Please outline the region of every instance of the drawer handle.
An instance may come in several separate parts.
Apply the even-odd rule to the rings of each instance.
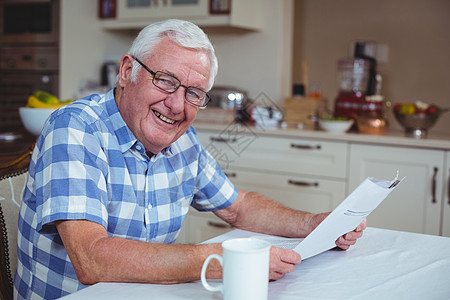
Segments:
[[[238,175],[234,172],[230,173],[226,172],[223,173],[229,178],[236,178],[237,176]]]
[[[229,228],[234,228],[230,225],[221,223],[210,221],[207,222],[208,226],[209,226],[222,229]]]
[[[306,150],[310,150],[321,149],[321,145],[315,145],[315,146],[303,144],[296,144],[292,143],[290,146],[292,147],[290,148],[302,149]]]
[[[301,181],[291,180],[292,179],[288,180],[288,184],[298,186],[307,186],[305,187],[311,186],[318,187],[319,185],[319,183],[317,182],[309,182]]]
[[[236,138],[228,138],[214,137],[210,137],[210,139],[212,142],[229,143],[234,143],[236,142]]]
[[[432,203],[436,203],[436,180],[438,169],[437,167],[434,167],[434,171],[431,184],[432,186],[431,194],[432,198]]]
[[[450,174],[448,178],[447,190],[448,196],[447,194],[448,198],[448,205],[450,205]],[[450,173],[450,168],[449,170],[449,175]]]

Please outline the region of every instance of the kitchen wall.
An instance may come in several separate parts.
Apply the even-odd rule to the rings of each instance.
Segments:
[[[309,66],[309,82],[319,82],[323,93],[331,105],[338,92],[336,73],[336,64],[339,59],[348,55],[350,42],[357,40],[375,41],[387,46],[387,62],[379,63],[378,70],[383,77],[382,93],[393,102],[414,101],[419,99],[446,107],[450,105],[450,60],[447,55],[450,51],[450,0],[377,0],[287,0],[281,1],[261,0],[261,11],[262,27],[258,32],[238,31],[222,31],[206,30],[215,46],[220,65],[216,85],[233,85],[247,90],[253,99],[263,93],[272,101],[281,105],[284,98],[291,95],[292,83],[302,83],[301,61],[306,61]],[[99,80],[101,64],[105,59],[119,59],[128,49],[137,31],[105,31],[97,17],[97,1],[85,0],[61,0],[61,15],[60,95],[63,99],[76,96],[83,81],[87,79]],[[436,133],[447,133],[450,125],[450,112],[443,115],[431,132]],[[392,129],[401,129],[390,114],[390,125]]]
[[[266,0],[260,0],[261,22],[261,29],[257,31],[229,30],[214,30],[210,28],[205,29],[215,47],[219,63],[219,72],[215,85],[231,85],[247,90],[250,97],[254,98],[264,93],[265,97],[274,102],[279,102],[285,97],[289,96],[291,91],[293,8],[293,0],[276,1]],[[61,45],[60,98],[75,97],[82,82],[87,79],[99,80],[101,64],[106,58],[119,59],[128,49],[137,32],[133,31],[107,31],[103,30],[101,21],[97,19],[97,1],[87,0],[62,0],[61,35]]]
[[[261,29],[256,32],[229,32],[225,34],[218,34],[206,29],[215,47],[217,56],[219,60],[219,71],[215,85],[228,85],[240,87],[248,91],[251,99],[261,97],[278,104],[282,103],[283,99],[291,95],[292,85],[292,64],[293,4],[292,0],[275,1],[269,0],[259,0],[261,7]]]
[[[110,32],[104,31],[98,18],[97,1],[87,0],[61,0],[61,21],[60,44],[60,98],[63,99],[79,96],[79,90],[81,86],[87,80],[100,81],[101,65],[105,59],[118,60],[121,58],[122,54],[127,52],[135,36],[134,33],[126,32]]]
[[[378,70],[383,77],[382,93],[394,103],[421,100],[450,108],[450,1],[446,0],[338,0],[295,0],[293,75],[293,82],[302,83],[302,60],[307,61],[309,68],[309,82],[319,81],[323,94],[332,103],[338,92],[336,73],[336,64],[339,59],[348,55],[349,45],[352,41],[359,40],[375,41],[388,47],[388,62],[378,64]],[[431,133],[449,133],[450,121],[450,113],[446,113],[432,129]],[[390,123],[391,129],[401,129],[391,114]]]

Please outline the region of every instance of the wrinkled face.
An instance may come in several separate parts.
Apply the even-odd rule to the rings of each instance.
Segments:
[[[141,67],[138,72],[135,83],[130,81],[133,59],[130,55],[123,55],[119,73],[119,83],[115,97],[120,112],[127,125],[133,133],[144,145],[147,151],[156,154],[178,139],[192,124],[199,109],[185,100],[185,88],[180,86],[177,91],[171,94],[163,91],[153,85],[151,74]],[[154,72],[162,71],[178,78],[182,85],[196,87],[206,91],[208,85],[210,73],[210,64],[208,56],[205,52],[182,47],[165,37],[156,47],[151,56],[142,61],[147,66]]]

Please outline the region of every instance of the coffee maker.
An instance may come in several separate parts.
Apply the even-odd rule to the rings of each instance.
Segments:
[[[339,92],[337,97],[335,100],[334,113],[334,117],[339,117],[353,119],[358,115],[366,94],[369,74],[369,64],[366,60],[359,58],[345,58],[338,61],[338,70]]]
[[[342,117],[350,119],[354,119],[361,114],[362,110],[367,107],[366,97],[377,93],[376,66],[376,59],[365,54],[365,42],[356,42],[353,57],[344,58],[338,61],[338,70],[339,92],[337,97],[335,100],[334,113],[334,117]]]

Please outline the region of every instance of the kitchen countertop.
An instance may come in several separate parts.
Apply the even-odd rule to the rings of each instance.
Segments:
[[[409,137],[405,137],[403,131],[387,131],[385,135],[371,135],[355,133],[333,134],[324,131],[314,130],[283,128],[268,129],[264,128],[258,128],[254,126],[241,125],[232,123],[224,124],[195,122],[194,127],[198,130],[218,131],[220,132],[227,131],[235,134],[239,133],[252,132],[259,135],[299,138],[303,138],[320,139],[332,141],[338,141],[354,143],[372,144],[376,145],[397,146],[443,150],[450,150],[450,133],[446,135],[435,133],[428,131],[428,137],[424,139],[418,139]]]
[[[244,125],[239,125],[232,123],[207,123],[195,122],[194,127],[199,130],[203,130],[221,132],[228,131],[234,134],[240,133],[251,132],[258,135],[299,138],[322,139],[322,140],[369,144],[391,146],[398,146],[419,148],[443,150],[450,150],[450,133],[446,135],[436,133],[430,131],[427,138],[423,139],[417,139],[409,137],[405,137],[403,131],[387,131],[385,135],[380,136],[354,133],[336,134],[332,134],[322,131],[285,128],[267,129]],[[22,137],[13,141],[0,141],[0,165],[12,160],[28,149],[28,148],[37,138],[24,132]]]

